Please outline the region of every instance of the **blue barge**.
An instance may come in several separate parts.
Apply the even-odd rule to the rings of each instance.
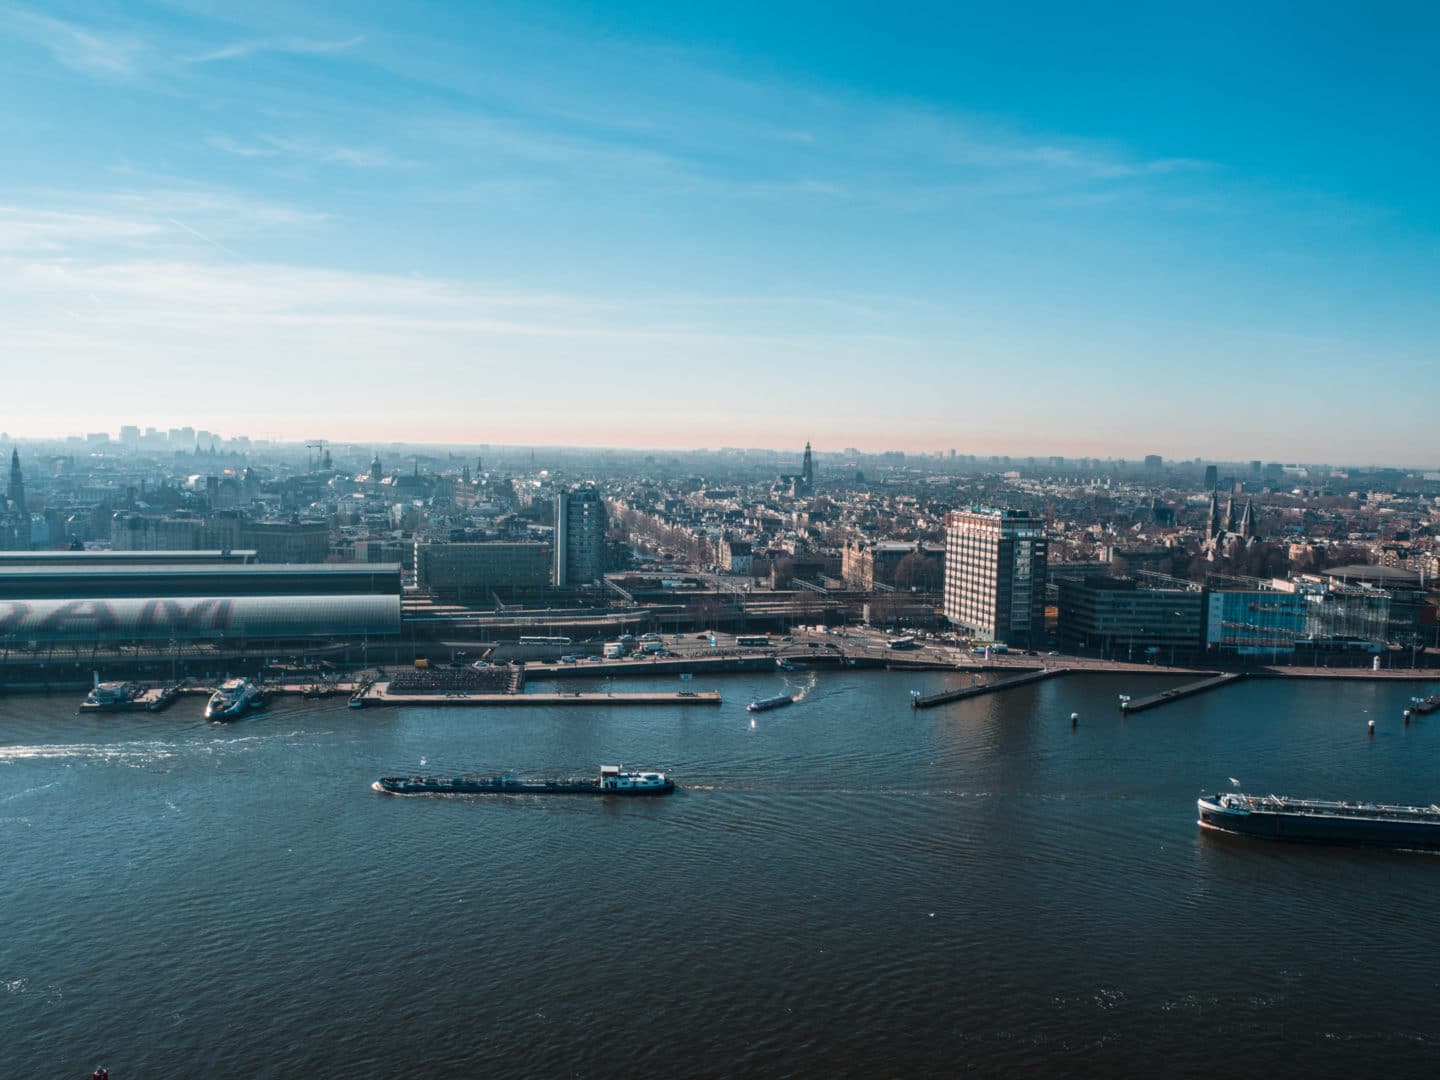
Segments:
[[[1369,846],[1411,849],[1440,849],[1440,806],[1415,807],[1372,803],[1299,799],[1273,795],[1251,796],[1236,792],[1202,795],[1198,801],[1200,827],[1263,839],[1320,844]]]

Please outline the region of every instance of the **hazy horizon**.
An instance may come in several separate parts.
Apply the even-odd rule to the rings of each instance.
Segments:
[[[704,9],[574,4],[224,5],[66,1],[4,7],[0,45],[7,165],[0,183],[0,321],[10,425],[21,435],[191,425],[260,438],[681,448],[799,443],[982,455],[1415,462],[1440,382],[1440,213],[1431,190],[1438,136],[1413,120],[1416,103],[1440,98],[1435,8],[1401,4],[1370,20],[1339,4],[1185,12],[1147,5],[936,8],[841,12],[813,3]]]

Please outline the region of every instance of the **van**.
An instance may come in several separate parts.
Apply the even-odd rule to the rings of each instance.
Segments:
[[[426,669],[430,667],[430,662],[428,659],[420,658],[414,660],[414,667],[418,669]]]

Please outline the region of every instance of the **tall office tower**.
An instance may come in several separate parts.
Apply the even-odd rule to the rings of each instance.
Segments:
[[[1204,487],[1208,490],[1214,491],[1218,483],[1218,470],[1217,466],[1212,464],[1206,466],[1204,474]]]
[[[974,509],[948,512],[945,571],[944,614],[949,622],[981,639],[1032,649],[1043,642],[1047,561],[1047,543],[1043,520],[1024,510]]]
[[[555,521],[554,582],[556,586],[573,586],[587,584],[602,577],[604,569],[604,554],[607,523],[606,509],[597,491],[589,486],[557,493],[555,503]]]

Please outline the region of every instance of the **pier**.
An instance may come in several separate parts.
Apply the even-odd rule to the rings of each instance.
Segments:
[[[936,693],[929,695],[914,695],[911,702],[914,709],[926,709],[968,698],[976,697],[1020,686],[1039,682],[1050,678],[1067,674],[1070,670],[1066,668],[1048,668],[1029,672],[1015,677]]]
[[[386,682],[377,682],[358,695],[364,707],[443,706],[477,707],[663,705],[719,705],[722,697],[718,691],[594,693],[477,693],[458,692],[434,693],[390,693]]]
[[[1127,714],[1143,711],[1199,694],[1241,680],[1247,676],[1243,673],[1226,673],[1213,675],[1203,679],[1138,699],[1122,701],[1120,707],[1122,712]]]

